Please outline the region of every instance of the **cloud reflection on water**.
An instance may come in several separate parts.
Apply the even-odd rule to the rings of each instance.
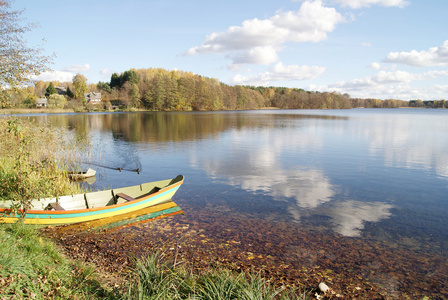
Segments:
[[[339,197],[340,187],[331,183],[330,177],[326,176],[323,170],[302,166],[294,162],[281,161],[286,152],[294,151],[297,156],[308,146],[313,147],[316,151],[325,144],[313,134],[296,135],[284,134],[277,134],[271,131],[253,130],[249,132],[234,132],[225,136],[226,143],[220,143],[219,155],[206,151],[199,154],[195,150],[191,158],[191,164],[195,167],[203,169],[209,176],[219,180],[224,179],[228,185],[239,187],[249,192],[262,193],[278,201],[284,201],[288,203],[286,209],[290,213],[292,220],[298,222],[303,215],[324,214],[332,219],[333,228],[336,232],[346,236],[360,236],[366,222],[377,222],[391,216],[390,209],[394,206],[379,202],[364,202],[352,200],[338,201],[333,204],[328,204]],[[253,147],[248,147],[249,143]]]
[[[411,169],[421,169],[429,171],[434,170],[437,175],[444,177],[448,177],[448,158],[446,132],[448,125],[448,116],[442,111],[437,113],[433,110],[426,114],[427,110],[415,115],[406,111],[408,114],[399,115],[395,114],[375,114],[370,117],[371,126],[361,126],[353,130],[353,134],[361,134],[369,143],[369,151],[371,155],[383,155],[386,166],[397,167]]]
[[[245,175],[236,177],[229,177],[229,182],[233,185],[237,185],[246,190],[251,191],[262,191],[267,193],[272,196],[275,200],[280,200],[285,197],[288,198],[295,198],[297,207],[304,208],[315,208],[326,202],[330,201],[335,193],[332,186],[327,178],[323,175],[322,171],[316,170],[272,170],[268,173],[261,172],[256,175]]]
[[[308,216],[323,215],[330,217],[335,231],[347,235],[360,235],[366,222],[376,222],[391,217],[391,203],[398,208],[405,208],[410,211],[419,211],[422,199],[436,207],[445,208],[446,190],[438,189],[436,196],[427,196],[427,190],[434,191],[435,174],[448,180],[448,141],[446,137],[448,126],[447,110],[366,110],[313,111],[309,110],[237,112],[227,113],[185,113],[167,114],[163,113],[55,115],[47,118],[59,126],[73,129],[77,137],[88,139],[90,131],[100,133],[103,158],[110,158],[114,163],[133,162],[131,155],[135,151],[145,170],[152,172],[177,171],[185,158],[195,170],[205,170],[209,181],[218,180],[256,194],[263,194],[276,200],[285,202],[292,219],[298,221]],[[105,185],[124,184],[122,177],[112,180],[113,175],[109,174]],[[195,188],[200,189],[205,182],[201,181]],[[116,145],[124,147],[117,151]],[[203,194],[204,199],[210,195]]]
[[[365,222],[377,222],[389,218],[392,214],[390,210],[394,207],[389,204],[378,202],[363,202],[351,200],[347,200],[336,205],[327,211],[328,216],[332,217],[332,221],[334,225],[334,230],[340,234],[345,236],[356,237],[361,235]]]

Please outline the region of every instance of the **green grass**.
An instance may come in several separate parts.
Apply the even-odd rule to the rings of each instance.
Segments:
[[[0,226],[0,299],[120,299],[114,292],[103,287],[94,268],[79,262],[68,260],[52,242],[39,236],[35,227],[19,223]]]
[[[0,299],[93,299],[114,298],[100,284],[94,268],[81,263],[68,260],[53,243],[39,236],[35,227],[19,223],[0,226]],[[30,199],[80,193],[80,188],[70,182],[66,174],[66,166],[73,163],[75,156],[70,156],[64,147],[71,148],[67,146],[67,140],[60,136],[56,130],[45,124],[38,124],[13,118],[0,118],[0,200],[13,200],[16,208],[25,208]]]
[[[235,273],[225,269],[212,269],[202,274],[194,274],[185,267],[179,267],[173,268],[160,253],[155,253],[141,259],[134,259],[135,266],[129,280],[128,292],[124,294],[102,282],[95,268],[78,261],[67,259],[53,242],[39,236],[37,227],[16,223],[16,224],[0,226],[0,299],[127,299],[131,300],[160,299],[195,299],[224,300],[228,299],[253,300],[265,300],[308,299],[307,294],[294,290],[286,290],[282,288],[275,288],[273,284],[256,273]]]
[[[155,253],[143,258],[135,261],[134,278],[134,282],[129,286],[128,295],[129,299],[149,300],[162,299],[179,299],[224,300],[236,299],[243,300],[270,300],[277,299],[281,300],[292,299],[303,300],[308,299],[308,295],[298,290],[281,288],[275,288],[273,284],[267,280],[262,278],[259,273],[235,273],[225,269],[212,269],[202,274],[194,274],[186,268],[182,267],[178,268],[173,268],[165,261],[160,253]]]

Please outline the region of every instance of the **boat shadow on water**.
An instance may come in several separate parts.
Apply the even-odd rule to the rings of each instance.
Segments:
[[[185,214],[181,209],[174,201],[170,200],[167,202],[156,205],[133,212],[123,214],[118,216],[114,216],[95,220],[72,224],[58,226],[53,229],[60,234],[67,233],[71,234],[90,231],[98,231],[116,229],[120,229],[129,226],[137,225],[167,217],[179,214]]]

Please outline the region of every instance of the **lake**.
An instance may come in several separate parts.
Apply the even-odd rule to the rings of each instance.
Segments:
[[[184,175],[186,181],[173,199],[185,212],[185,216],[170,218],[171,222],[186,224],[193,222],[203,233],[202,244],[221,241],[223,245],[234,243],[248,264],[267,266],[269,262],[258,263],[268,256],[277,266],[284,264],[292,276],[299,270],[316,273],[320,280],[345,286],[344,294],[351,288],[365,289],[350,280],[359,277],[365,286],[377,288],[394,297],[430,296],[442,299],[448,298],[448,110],[414,109],[354,109],[350,110],[270,110],[215,112],[155,112],[28,115],[24,117],[48,122],[89,143],[93,153],[84,164],[97,170],[96,182],[89,186],[93,190],[127,186]],[[221,256],[227,255],[224,246],[215,246]],[[145,231],[145,226],[135,230]]]

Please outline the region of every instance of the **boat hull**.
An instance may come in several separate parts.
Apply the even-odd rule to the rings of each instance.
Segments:
[[[142,211],[150,207],[157,207],[157,205],[170,201],[177,191],[183,182],[183,176],[172,180],[174,182],[163,187],[159,191],[144,195],[133,200],[122,203],[118,203],[101,207],[95,207],[82,209],[62,210],[28,210],[24,219],[24,224],[47,225],[57,225],[81,223],[110,218],[114,219],[118,219],[122,216],[130,215],[134,214],[137,215]],[[15,223],[23,217],[20,213],[14,214],[10,209],[0,208],[0,223]],[[86,200],[90,193],[86,194]]]

